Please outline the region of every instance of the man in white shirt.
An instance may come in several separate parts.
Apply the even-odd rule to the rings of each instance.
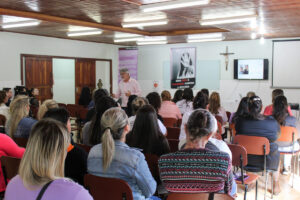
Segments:
[[[111,95],[115,98],[121,98],[121,107],[127,107],[127,105],[128,99],[130,95],[135,95],[140,96],[141,94],[141,90],[139,85],[137,81],[134,79],[130,77],[130,74],[127,68],[123,68],[121,69],[120,70],[120,75],[122,79],[120,83],[119,84],[118,92],[119,93]]]

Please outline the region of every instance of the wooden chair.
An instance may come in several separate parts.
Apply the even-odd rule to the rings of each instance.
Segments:
[[[5,133],[5,129],[6,117],[4,115],[0,115],[0,133]]]
[[[228,144],[229,147],[232,153],[232,165],[241,169],[241,172],[242,180],[236,180],[237,185],[238,184],[241,184],[245,186],[244,199],[245,200],[247,195],[248,185],[253,184],[255,181],[256,185],[256,192],[255,199],[257,200],[258,179],[259,177],[258,175],[251,173],[247,172],[248,178],[246,179],[244,179],[244,165],[245,167],[248,163],[247,157],[247,153],[246,149],[242,146],[237,144]]]
[[[71,119],[72,118],[77,118],[78,116],[78,112],[79,106],[74,104],[67,104],[67,110],[69,111]]]
[[[124,181],[120,179],[112,178],[108,178],[100,177],[89,174],[86,174],[84,178],[84,183],[85,187],[89,190],[90,194],[93,196],[94,200],[101,200],[105,199],[116,200],[133,200],[133,197],[131,189],[127,182]]]
[[[75,145],[83,149],[88,153],[89,153],[92,147],[87,145],[76,143]]]
[[[234,200],[234,198],[227,194],[208,193],[169,193],[167,200]]]
[[[17,145],[21,147],[26,148],[28,140],[27,138],[16,138],[14,137],[13,139]]]
[[[223,128],[222,130],[222,124],[221,123],[217,121],[218,130],[216,134],[215,133],[215,137],[217,140],[220,136],[222,141],[222,132]]]
[[[178,148],[179,140],[177,139],[168,139],[169,146],[170,148],[170,152],[175,152],[179,150]]]
[[[58,103],[58,106],[63,108],[67,109],[67,105],[63,103]]]
[[[231,141],[232,143],[236,134],[235,124],[233,123],[229,125],[229,128],[231,137]]]
[[[157,184],[160,184],[161,183],[160,178],[159,170],[158,166],[158,162],[159,158],[157,155],[153,154],[144,154],[150,171],[154,179],[156,180]]]
[[[82,141],[83,137],[82,139],[82,129],[84,125],[84,121],[86,118],[88,111],[88,109],[83,107],[78,107],[77,114],[76,125],[77,123],[77,132],[78,130],[77,136],[80,141]]]
[[[223,120],[221,116],[217,115],[215,115],[216,120],[222,125],[223,124]]]
[[[273,173],[273,171],[271,170],[267,170],[266,156],[270,153],[270,144],[267,138],[263,137],[254,136],[240,135],[236,135],[234,139],[234,144],[238,144],[242,146],[246,149],[247,153],[247,154],[263,156],[264,158],[264,162],[263,169],[255,168],[256,169],[245,167],[246,171],[263,172],[263,175],[266,175],[265,182],[265,188],[264,199],[266,199],[267,186],[268,180],[268,176],[269,172]],[[272,200],[273,198],[273,176],[272,174],[272,180],[271,185],[272,191],[271,189]]]
[[[167,127],[167,139],[179,139],[180,132],[180,128],[176,127]]]
[[[287,142],[291,143],[292,147],[292,151],[291,152],[287,152],[279,151],[281,155],[282,154],[291,154],[293,158],[295,155],[297,159],[298,158],[300,150],[296,151],[294,149],[294,144],[297,140],[298,132],[296,128],[295,127],[281,126],[281,134],[277,141],[280,142]],[[295,169],[297,173],[297,171],[299,166],[297,161],[294,161],[293,167],[292,178],[292,189],[293,187],[294,183],[294,179]]]
[[[178,119],[177,123],[177,127],[181,127],[182,121],[182,119]]]
[[[167,127],[177,127],[177,119],[173,118],[163,118],[163,124]]]
[[[1,165],[5,182],[6,186],[8,184],[8,180],[12,179],[12,178],[18,174],[18,171],[21,159],[13,157],[5,156],[0,157]]]

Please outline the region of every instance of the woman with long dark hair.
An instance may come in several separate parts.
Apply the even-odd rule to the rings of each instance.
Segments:
[[[296,127],[297,119],[289,114],[288,107],[287,98],[284,96],[280,96],[276,97],[273,103],[273,116],[281,126],[283,126]],[[292,152],[292,150],[297,151],[300,149],[299,144],[297,141],[293,144],[287,144],[284,142],[279,142],[277,141],[279,151],[282,152]],[[291,167],[291,163],[292,155],[290,154],[284,154],[283,157],[283,169],[282,174],[287,175],[289,174],[289,168]],[[280,133],[283,134],[285,133]]]
[[[176,91],[172,100],[175,104],[176,103],[181,100],[182,100],[183,92],[183,90],[179,89],[177,90]]]
[[[193,109],[193,98],[194,100],[193,90],[189,88],[185,88],[183,92],[182,100],[178,101],[176,104],[180,110],[182,115],[186,112],[192,111]]]
[[[261,113],[263,107],[261,99],[257,96],[249,97],[248,104],[249,113],[245,116],[241,116],[237,118],[235,126],[237,135],[243,135],[264,137],[268,139],[270,143],[270,152],[267,156],[267,169],[277,171],[273,173],[274,177],[273,186],[274,184],[274,194],[280,194],[279,177],[279,173],[278,168],[280,155],[278,151],[278,146],[275,142],[278,138],[279,132],[280,134],[280,129],[279,125],[275,119],[271,116],[263,116]],[[264,156],[260,156],[248,154],[248,166],[254,168],[263,169]]]
[[[146,105],[138,110],[134,124],[131,132],[127,136],[127,143],[129,146],[138,148],[142,149],[144,154],[154,154],[160,156],[170,151],[167,139],[165,137],[161,132],[159,127],[157,118],[156,113],[154,109],[151,105]]]
[[[248,99],[250,98],[246,97],[243,97],[240,102],[238,107],[237,111],[231,114],[229,121],[230,125],[231,123],[235,123],[236,119],[241,116],[245,116],[249,113],[248,110]]]
[[[78,104],[81,105],[85,107],[87,107],[91,101],[91,92],[89,87],[83,87],[81,93]]]
[[[111,97],[105,96],[97,100],[95,106],[95,110],[96,112],[91,121],[86,123],[83,128],[82,135],[83,133],[83,144],[92,146],[97,144],[101,143],[101,139],[102,135],[101,132],[101,128],[100,124],[101,118],[104,112],[110,108],[114,107],[118,107],[118,105]]]

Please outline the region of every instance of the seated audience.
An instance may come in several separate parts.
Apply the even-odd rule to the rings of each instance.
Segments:
[[[125,109],[127,116],[129,117],[133,116],[132,107],[132,103],[134,100],[135,99],[139,96],[136,95],[130,95],[128,99],[127,106]]]
[[[88,107],[89,109],[85,120],[84,121],[84,122],[91,121],[93,117],[95,114],[95,102],[99,99],[105,96],[109,96],[109,94],[106,89],[98,89],[93,92],[93,99],[89,105]]]
[[[91,174],[102,177],[118,178],[126,181],[129,185],[133,193],[133,200],[150,199],[156,190],[156,183],[151,174],[144,156],[140,151],[125,144],[126,136],[130,129],[127,115],[121,108],[111,108],[104,113],[101,120],[102,134],[102,143],[93,147],[90,152],[88,158],[88,173]]]
[[[8,106],[9,108],[13,95],[13,93],[11,88],[3,88],[3,91],[5,91],[8,98],[8,100],[6,104],[6,106]]]
[[[176,103],[181,100],[182,100],[183,92],[183,90],[179,89],[177,90],[176,91],[172,100],[175,104]]]
[[[55,120],[47,119],[43,119],[35,125],[30,135],[26,150],[20,164],[19,174],[9,182],[5,195],[5,200],[31,200],[36,199],[43,189],[44,188],[45,192],[42,196],[42,200],[52,200],[56,199],[73,200],[92,200],[92,198],[86,189],[69,179],[64,179],[64,165],[65,159],[70,142],[70,136],[65,125]]]
[[[207,95],[208,98],[209,96],[209,90],[205,88],[204,88],[200,90],[202,91],[200,92],[202,92]]]
[[[39,89],[37,88],[30,88],[32,89],[28,92],[30,99],[30,105],[37,107],[39,107],[40,103],[38,99],[37,98],[39,95]]]
[[[175,103],[171,101],[171,96],[170,92],[165,90],[161,94],[162,101],[161,106],[159,110],[159,115],[160,115],[164,118],[172,118],[177,119],[177,120],[182,118],[182,117],[181,113],[179,109]]]
[[[240,102],[238,107],[237,111],[232,113],[230,117],[229,122],[231,124],[235,124],[237,118],[239,117],[248,115],[249,111],[248,110],[248,99],[250,98],[246,97],[243,97]]]
[[[232,158],[232,154],[228,146],[224,141],[213,138],[214,136],[213,134],[211,138],[210,136],[208,143],[206,144],[206,148],[210,150],[215,150],[224,152],[228,154],[229,154],[230,158]],[[194,110],[201,109],[202,109],[208,110],[208,98],[202,91],[198,92],[195,98],[194,97],[193,108]],[[179,149],[182,149],[186,143],[186,136],[187,138],[185,127],[187,123],[189,118],[193,111],[191,111],[185,113],[182,119],[181,130],[180,128],[179,145]],[[216,134],[216,133],[217,132],[213,133]]]
[[[264,137],[268,139],[270,143],[270,152],[267,156],[267,169],[278,171],[274,175],[274,194],[278,194],[280,192],[279,181],[279,172],[278,174],[279,159],[280,155],[278,151],[278,146],[275,142],[277,139],[280,132],[280,127],[276,120],[271,116],[266,116],[266,117],[261,114],[262,108],[262,101],[258,96],[254,96],[249,98],[248,104],[249,114],[246,116],[237,117],[235,127],[237,135],[243,135]],[[256,168],[263,169],[264,163],[264,156],[250,155],[248,153],[248,166],[246,167],[252,168]]]
[[[285,96],[278,96],[277,98],[276,96],[273,106],[273,116],[281,126],[283,126],[296,127],[297,119],[294,117],[289,115],[288,110],[288,105],[287,100]],[[297,151],[300,149],[299,144],[297,141],[293,144],[289,143],[276,141],[278,145],[278,150],[281,152],[292,152],[292,150]],[[282,173],[285,175],[288,175],[291,164],[292,155],[290,154],[286,154],[282,156],[284,157],[283,161],[283,169]],[[299,135],[295,135],[295,140],[297,140],[298,136]],[[280,133],[283,134],[285,133]]]
[[[226,153],[218,151],[214,151],[206,149],[206,145],[209,139],[217,130],[217,122],[213,115],[208,110],[200,109],[194,111],[190,116],[186,125],[185,126],[187,137],[187,143],[184,149],[177,152],[161,156],[159,160],[160,175],[162,181],[169,192],[183,192],[187,193],[194,192],[212,192],[225,193],[233,195],[236,193],[236,185],[233,179],[231,169],[231,161],[229,155]],[[214,160],[214,162],[207,162],[210,160]]]
[[[40,120],[42,119],[44,115],[48,110],[53,108],[57,108],[59,107],[56,101],[52,99],[47,99],[49,100],[45,100],[39,108],[37,115],[37,119]]]
[[[91,101],[91,92],[89,87],[83,87],[81,92],[78,104],[83,106],[86,107],[88,106]]]
[[[210,97],[209,100],[209,111],[215,116],[219,116],[223,119],[222,120],[220,123],[222,124],[222,133],[220,134],[224,134],[225,132],[225,127],[226,123],[228,120],[227,113],[226,115],[226,110],[222,107],[221,106],[220,96],[219,93],[215,92],[213,92]]]
[[[114,107],[118,107],[118,104],[112,98],[108,96],[104,96],[103,98],[97,99],[95,107],[95,114],[92,119],[91,121],[87,122],[84,126],[82,130],[83,142],[83,144],[91,146],[101,143],[102,133],[100,124],[101,118],[104,112],[110,108]]]
[[[8,100],[7,93],[4,91],[0,91],[0,115],[6,116],[5,117],[7,121],[10,118],[9,107],[6,106],[6,104]]]
[[[157,118],[162,122],[163,122],[163,119],[161,115],[160,116],[158,112],[161,106],[161,100],[159,94],[156,92],[152,92],[150,93],[149,93],[146,97],[149,103],[149,104],[153,106],[157,114]]]
[[[183,92],[182,100],[178,101],[176,104],[180,110],[182,115],[184,115],[186,111],[187,112],[191,111],[193,108],[193,98],[194,100],[193,90],[189,88],[185,88]]]
[[[132,130],[133,127],[136,119],[136,114],[140,108],[144,106],[144,105],[148,105],[149,104],[147,99],[142,97],[137,97],[132,103],[132,108],[133,116],[129,117],[130,130]],[[158,119],[157,119],[160,130],[163,135],[166,135],[167,131],[167,130],[163,123]]]
[[[251,91],[249,91],[246,96],[247,97],[249,98],[253,96],[256,96],[255,92]]]
[[[65,161],[65,177],[71,178],[74,181],[82,185],[84,185],[84,176],[87,172],[87,157],[88,155],[85,150],[84,150],[73,143],[71,138],[71,143],[68,148],[67,150],[68,152]],[[56,120],[60,122],[65,125],[69,134],[70,139],[71,137],[71,125],[69,112],[64,108],[53,108],[51,109],[50,109],[45,113],[44,118],[48,118]]]
[[[273,115],[273,104],[277,96],[284,96],[284,91],[281,89],[274,89],[272,92],[272,104],[266,107],[263,114],[266,116],[270,116]],[[288,106],[288,112],[290,116],[293,116],[290,106]]]
[[[162,155],[170,152],[170,150],[168,142],[164,135],[160,131],[159,127],[156,113],[154,109],[151,105],[145,105],[140,108],[137,112],[136,118],[133,127],[131,131],[127,136],[126,142],[129,146],[141,149],[144,154],[154,154],[159,157]]]
[[[23,154],[25,151],[25,149],[18,146],[10,137],[5,134],[0,133],[0,158],[3,156],[7,156],[19,158],[22,158]],[[1,164],[0,162],[0,193],[6,190],[6,186],[2,169]]]
[[[22,95],[18,95],[12,102],[10,106],[10,111],[11,115],[9,120],[7,121],[6,126],[6,132],[10,137],[21,138],[28,138],[31,130],[33,126],[37,121],[34,119],[29,117],[30,104],[29,103],[29,97]]]

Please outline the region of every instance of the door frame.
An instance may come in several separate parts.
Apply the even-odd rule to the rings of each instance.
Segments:
[[[20,54],[21,68],[21,83],[23,86],[24,82],[24,76],[23,72],[24,70],[24,64],[23,62],[24,58],[29,57],[45,57],[53,59],[55,58],[62,59],[84,59],[98,61],[109,62],[110,70],[110,92],[112,95],[113,91],[113,80],[112,72],[112,59],[106,59],[94,58],[76,57],[60,56],[44,55],[26,54]]]

